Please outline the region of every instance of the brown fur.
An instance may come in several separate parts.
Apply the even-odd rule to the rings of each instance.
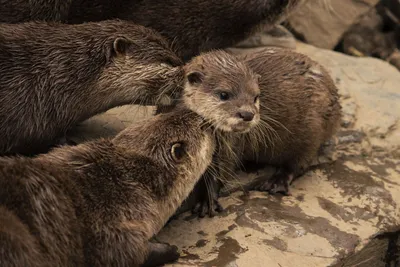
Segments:
[[[320,65],[306,56],[287,49],[270,48],[238,58],[246,63],[253,72],[259,74],[260,101],[260,123],[243,134],[233,134],[223,127],[217,127],[222,121],[211,116],[204,116],[204,109],[220,114],[224,107],[216,102],[206,101],[215,97],[213,91],[208,96],[201,93],[201,98],[194,94],[192,88],[185,88],[184,96],[184,102],[196,101],[196,105],[188,105],[195,113],[196,111],[222,131],[217,159],[218,160],[219,170],[212,169],[208,170],[223,181],[232,177],[236,168],[244,161],[250,161],[278,166],[280,170],[272,180],[262,182],[255,188],[259,190],[274,192],[287,192],[291,180],[300,175],[308,168],[317,155],[320,146],[331,138],[339,126],[341,115],[341,107],[339,101],[338,91],[327,71]],[[207,201],[215,201],[215,194],[212,199]],[[215,192],[208,192],[209,197]],[[191,100],[185,97],[196,98]],[[238,76],[235,72],[234,77]]]
[[[279,21],[294,6],[298,4],[299,0],[221,0],[217,1],[209,0],[166,0],[162,1],[156,0],[127,0],[111,1],[75,0],[71,7],[69,21],[73,23],[81,23],[82,21],[97,20],[112,18],[119,18],[133,21],[138,24],[153,28],[158,31],[170,41],[177,44],[179,55],[187,59],[206,51],[231,46],[243,40],[257,30],[261,26],[271,26]]]
[[[274,24],[280,22],[293,7],[298,5],[300,0],[224,0],[217,1],[207,0],[198,1],[194,0],[113,0],[67,0],[63,1],[57,0],[0,0],[0,22],[14,23],[35,20],[60,21],[76,24],[91,21],[99,21],[116,18],[128,20],[157,30],[170,41],[177,45],[179,56],[188,59],[200,53],[214,49],[229,47],[241,41],[262,27],[270,27]]]
[[[260,116],[259,111],[259,98],[260,92],[258,82],[259,76],[254,73],[245,63],[234,56],[222,51],[212,51],[196,57],[184,66],[185,78],[183,101],[187,107],[199,114],[214,124],[216,128],[225,131],[245,132],[255,126],[259,121]],[[247,121],[240,115],[244,113],[251,113],[254,117]],[[226,99],[221,98],[221,94],[225,94]]]
[[[309,165],[322,144],[330,139],[339,127],[341,115],[341,107],[339,101],[338,91],[328,72],[319,64],[306,56],[287,49],[271,48],[245,57],[246,62],[253,71],[261,76],[259,83],[261,92],[260,99],[261,124],[242,138],[245,155],[244,159],[257,161],[280,166],[287,166],[297,173]]]
[[[126,104],[154,104],[163,96],[174,96],[176,88],[176,84],[180,84],[183,77],[182,70],[176,66],[182,63],[162,37],[154,31],[128,22],[115,20],[75,25],[69,25],[54,23],[43,23],[35,22],[19,24],[3,24],[0,29],[0,154],[22,153],[26,154],[40,152],[64,134],[72,126],[94,115],[105,111],[113,107]]]
[[[0,22],[13,23],[32,21],[36,20],[66,22],[68,18],[69,10],[73,0],[6,0],[0,0]]]
[[[218,130],[229,132],[244,133],[249,131],[257,125],[260,120],[259,99],[260,91],[258,83],[259,75],[255,74],[244,62],[235,56],[223,51],[214,50],[210,52],[204,53],[194,58],[183,67],[185,74],[184,84],[182,86],[184,89],[183,97],[177,101],[194,111],[211,123]],[[218,138],[218,153],[214,160],[215,165],[223,167],[219,162],[229,157],[229,162],[234,161],[232,147],[232,141],[228,141],[226,136],[223,138]],[[231,174],[231,170],[223,170],[217,168],[208,171],[205,176],[210,177],[217,176],[221,179],[225,176]],[[169,112],[173,107],[165,107],[158,106],[158,112]],[[201,217],[205,216],[206,206],[198,207]],[[196,190],[202,187],[206,186],[210,189],[211,184],[207,184],[196,187]],[[229,98],[221,98],[222,93],[226,94]],[[206,198],[203,204],[207,205]],[[244,118],[250,115],[247,119]],[[213,212],[211,208],[209,211]]]
[[[49,153],[32,158],[0,158],[0,261],[4,267],[45,266],[136,266],[143,263],[148,254],[149,239],[158,232],[186,197],[211,161],[215,145],[209,128],[199,116],[187,110],[178,109],[168,114],[162,114],[128,128],[111,140],[99,140],[72,147],[64,147],[55,149]],[[183,151],[171,149],[178,143],[182,145]],[[163,129],[161,134],[157,134],[159,129]]]

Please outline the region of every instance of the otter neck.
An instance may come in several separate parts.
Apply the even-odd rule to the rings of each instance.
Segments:
[[[182,175],[176,179],[176,181],[169,191],[168,190],[168,195],[163,198],[156,203],[158,212],[153,214],[156,223],[155,227],[155,234],[162,229],[165,224],[180,206],[183,202],[189,195],[200,178],[202,176],[196,177],[195,174],[191,174],[187,175]]]

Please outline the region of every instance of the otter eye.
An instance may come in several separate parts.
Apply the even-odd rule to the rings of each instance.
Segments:
[[[229,94],[225,92],[220,92],[219,95],[220,100],[225,101],[227,101],[229,98]]]
[[[182,160],[186,153],[184,146],[182,143],[174,143],[171,148],[171,155],[174,160],[174,161],[179,162]]]
[[[259,97],[259,95],[257,95],[254,100],[254,104],[255,103],[258,101]]]

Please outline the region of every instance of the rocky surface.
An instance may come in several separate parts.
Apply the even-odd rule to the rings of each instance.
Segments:
[[[392,66],[381,60],[369,58],[357,58],[299,43],[296,49],[323,64],[330,72],[340,91],[344,114],[341,131],[336,138],[336,149],[333,154],[293,183],[291,197],[269,196],[265,193],[236,191],[221,200],[226,211],[213,218],[197,219],[189,213],[182,214],[166,226],[157,237],[161,241],[176,245],[180,248],[182,257],[178,262],[169,266],[229,266],[250,267],[329,266],[385,266],[382,260],[374,256],[379,249],[384,251],[387,243],[378,242],[374,237],[380,233],[400,230],[400,224],[400,86],[400,73]],[[80,141],[114,134],[139,118],[144,118],[152,115],[152,108],[122,107],[93,118],[84,123],[71,134],[74,140]],[[240,174],[243,183],[256,177],[257,172]],[[253,49],[231,49],[238,53],[248,53]],[[231,186],[231,192],[241,187],[239,182]],[[364,255],[365,260],[359,260],[357,252]],[[271,172],[271,167],[258,172]]]
[[[303,0],[304,4],[300,5],[290,16],[288,21],[292,29],[308,43],[321,48],[333,49],[338,43],[343,34],[347,31],[352,24],[356,22],[361,15],[366,13],[380,1],[378,0]]]

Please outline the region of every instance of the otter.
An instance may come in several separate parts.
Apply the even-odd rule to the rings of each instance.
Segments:
[[[72,126],[92,116],[117,106],[128,104],[153,105],[160,99],[167,97],[175,98],[178,93],[176,86],[183,78],[182,70],[179,66],[184,63],[173,51],[166,40],[153,30],[121,20],[111,20],[72,25],[58,23],[32,22],[17,24],[1,24],[0,33],[0,154],[6,155],[17,154],[30,155],[46,151]]]
[[[73,0],[20,0],[16,1],[10,0],[0,0],[0,22],[11,23],[18,23],[32,21],[43,21],[62,22],[66,23],[68,18],[70,8]]]
[[[166,0],[162,1],[154,0],[121,0],[116,2],[112,1],[75,0],[71,4],[68,21],[70,23],[81,23],[85,21],[92,21],[113,18],[118,18],[132,21],[138,24],[155,29],[170,41],[176,43],[178,50],[178,55],[186,61],[201,53],[216,49],[226,48],[242,41],[262,28],[272,28],[274,24],[280,23],[293,8],[299,4],[302,0],[255,0],[251,1],[239,0],[224,0],[220,1],[204,0],[200,1],[194,0]]]
[[[299,4],[302,0],[254,0],[250,1],[242,0],[225,0],[221,1],[204,0],[200,1],[192,0],[166,0],[162,1],[154,0],[67,0],[63,1],[57,0],[20,0],[16,1],[8,0],[0,0],[0,22],[14,23],[35,20],[44,20],[79,24],[85,22],[113,19],[120,19],[129,20],[141,25],[155,29],[170,41],[177,44],[178,54],[187,61],[194,56],[212,49],[225,48],[240,42],[261,28],[268,29],[281,22],[291,10]]]
[[[184,104],[189,108],[213,123],[216,128],[226,132],[232,132],[243,133],[248,131],[252,128],[257,125],[260,120],[260,115],[259,111],[260,105],[259,98],[260,94],[259,81],[260,76],[247,66],[244,61],[222,50],[215,50],[215,51],[204,53],[194,58],[183,67],[185,75],[184,81],[183,100]]]
[[[258,124],[260,120],[260,103],[259,101],[260,91],[258,83],[260,76],[252,71],[243,60],[222,50],[215,50],[210,52],[202,53],[183,66],[183,70],[185,75],[183,84],[181,86],[183,88],[183,97],[174,100],[171,105],[157,105],[156,114],[169,112],[177,106],[185,106],[198,114],[214,125],[214,128],[221,131],[215,131],[217,144],[217,151],[213,163],[216,167],[209,169],[196,187],[193,193],[189,198],[188,202],[192,203],[197,202],[193,208],[193,213],[198,213],[199,217],[204,217],[208,211],[210,216],[215,216],[214,208],[209,208],[208,194],[202,194],[205,192],[213,192],[219,188],[220,184],[216,181],[210,184],[207,180],[215,178],[215,173],[219,173],[218,178],[225,181],[225,176],[230,174],[230,170],[227,171],[219,162],[226,157],[232,159],[231,155],[232,144],[226,141],[227,137],[222,133],[227,132],[233,132],[239,135],[248,132]],[[216,201],[211,204],[215,205],[215,209],[222,211],[222,206]]]
[[[195,184],[211,162],[215,147],[215,142],[212,128],[198,115],[181,107],[167,114],[161,114],[128,127],[112,139],[101,139],[74,146],[65,146],[53,149],[49,153],[30,158],[24,157],[0,157],[0,262],[5,266],[155,266],[177,259],[179,255],[176,247],[149,241],[163,226],[190,192]]]
[[[331,139],[340,125],[341,107],[339,100],[338,90],[325,68],[308,57],[288,49],[280,48],[269,48],[246,55],[237,56],[220,53],[221,57],[214,60],[205,60],[201,56],[192,60],[186,67],[185,85],[183,95],[179,102],[202,116],[221,132],[220,136],[223,144],[222,149],[218,152],[217,163],[222,172],[215,174],[215,170],[209,170],[215,179],[208,179],[208,188],[219,189],[217,180],[226,181],[243,162],[252,162],[277,166],[279,169],[272,179],[260,179],[253,189],[275,193],[289,194],[289,185],[293,179],[299,177],[307,170],[322,144]],[[241,101],[247,99],[249,105],[251,96],[259,106],[259,123],[244,125],[231,115],[241,113]],[[203,215],[207,212],[212,215],[221,208],[217,200],[219,194],[215,192],[206,192],[204,202],[200,201],[193,211]],[[240,61],[258,76],[259,95],[254,93],[255,86],[244,86],[244,76],[239,74],[232,62]],[[229,77],[215,87],[215,77]],[[240,99],[233,97],[238,89],[242,97]],[[215,68],[215,62],[224,64]],[[217,176],[224,173],[228,175],[223,178]],[[254,115],[248,115],[249,120]],[[248,98],[242,96],[247,94]]]

